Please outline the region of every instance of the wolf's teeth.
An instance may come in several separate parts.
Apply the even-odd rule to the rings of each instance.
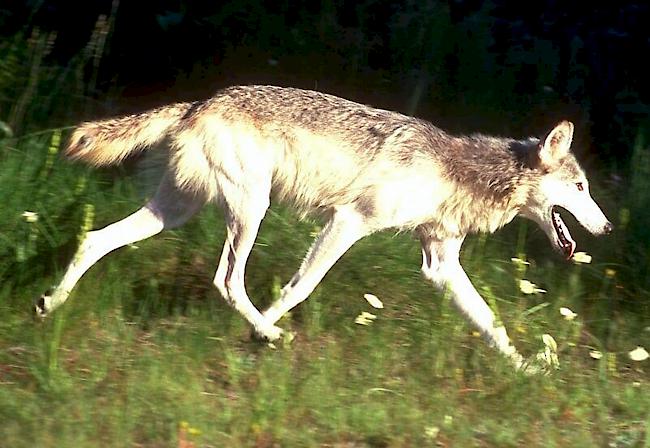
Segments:
[[[552,210],[552,222],[554,227],[561,247],[567,257],[570,258],[573,253],[575,249],[575,242],[572,238],[566,226],[562,220],[559,212]]]

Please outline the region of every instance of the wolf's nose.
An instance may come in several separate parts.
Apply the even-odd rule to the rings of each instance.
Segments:
[[[613,225],[609,222],[608,221],[605,225],[603,230],[605,234],[610,234],[613,230]]]

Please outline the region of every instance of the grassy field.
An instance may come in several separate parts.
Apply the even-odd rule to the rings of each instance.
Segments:
[[[210,206],[183,228],[122,249],[106,257],[83,278],[67,304],[42,323],[32,318],[32,301],[57,281],[85,229],[103,226],[137,209],[148,187],[131,176],[139,167],[93,172],[58,159],[61,132],[55,131],[0,142],[0,194],[3,204],[0,231],[0,445],[8,447],[227,447],[318,446],[346,447],[423,446],[460,447],[650,447],[649,361],[634,362],[628,353],[640,345],[650,349],[647,236],[648,163],[640,146],[638,168],[630,181],[635,195],[617,196],[623,189],[595,190],[618,229],[614,235],[599,241],[578,230],[574,221],[568,221],[580,248],[594,257],[589,264],[565,263],[553,253],[542,232],[519,220],[496,235],[471,237],[465,245],[461,260],[478,290],[490,301],[523,353],[531,357],[544,348],[541,335],[550,334],[557,341],[560,369],[549,375],[525,376],[511,370],[506,361],[477,337],[444,296],[429,287],[419,273],[420,250],[410,235],[383,233],[362,240],[336,265],[310,299],[279,323],[297,334],[295,341],[271,346],[252,341],[245,322],[226,306],[211,283],[225,233],[219,211]],[[247,281],[252,300],[260,307],[270,302],[296,269],[320,223],[299,221],[283,208],[270,210],[250,260]],[[386,305],[374,310],[363,298],[364,293],[376,294]],[[528,280],[547,292],[523,293],[519,281]],[[364,311],[377,316],[364,326],[354,321]],[[578,314],[570,321],[559,313],[564,306]]]

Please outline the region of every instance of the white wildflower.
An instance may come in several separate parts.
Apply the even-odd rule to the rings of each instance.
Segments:
[[[355,318],[355,322],[356,324],[368,326],[369,325],[376,319],[376,315],[364,311]]]
[[[546,290],[537,287],[537,285],[527,280],[523,279],[519,281],[519,287],[521,291],[525,294],[546,293]]]
[[[559,359],[557,355],[557,344],[553,337],[547,333],[542,336],[542,340],[545,346],[544,351],[537,354],[537,359],[543,362],[549,366],[558,370],[559,366]]]
[[[553,352],[557,352],[557,344],[553,337],[549,334],[543,334],[542,336],[542,340],[545,346],[550,348]]]
[[[560,313],[565,319],[570,321],[575,319],[576,316],[577,318],[577,313],[574,312],[570,309],[566,307],[561,307],[559,310]]]
[[[24,211],[21,215],[25,220],[26,222],[30,223],[34,223],[38,221],[39,217],[37,213],[36,212],[28,211]]]
[[[380,309],[384,308],[384,306],[381,300],[376,296],[368,293],[363,295],[364,298],[371,306],[375,308]]]
[[[573,256],[572,261],[577,264],[583,263],[581,264],[587,264],[591,263],[592,259],[592,257],[586,253],[584,252],[576,252]]]
[[[441,429],[437,426],[430,426],[425,428],[425,437],[430,440],[432,440],[436,439]]]
[[[516,257],[512,257],[511,260],[515,265],[519,266],[526,265],[530,265],[530,263],[522,259]]]
[[[601,352],[597,350],[592,350],[589,352],[589,356],[594,359],[598,360],[602,358],[603,356],[602,352]]]
[[[650,356],[646,349],[640,346],[637,346],[636,348],[628,353],[629,358],[634,361],[640,362],[641,361],[647,360]]]

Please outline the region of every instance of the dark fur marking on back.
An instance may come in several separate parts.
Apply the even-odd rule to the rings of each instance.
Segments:
[[[520,162],[525,167],[531,169],[538,169],[541,165],[541,161],[539,157],[539,142],[535,139],[529,139],[527,140],[519,140],[511,142],[508,149],[515,155],[516,160]]]
[[[362,215],[366,217],[370,217],[374,215],[376,208],[375,204],[375,200],[371,197],[367,196],[360,196],[355,202],[355,207]]]
[[[181,120],[188,120],[192,118],[195,114],[199,112],[201,108],[206,102],[206,100],[200,100],[192,102],[190,106],[182,117]]]

